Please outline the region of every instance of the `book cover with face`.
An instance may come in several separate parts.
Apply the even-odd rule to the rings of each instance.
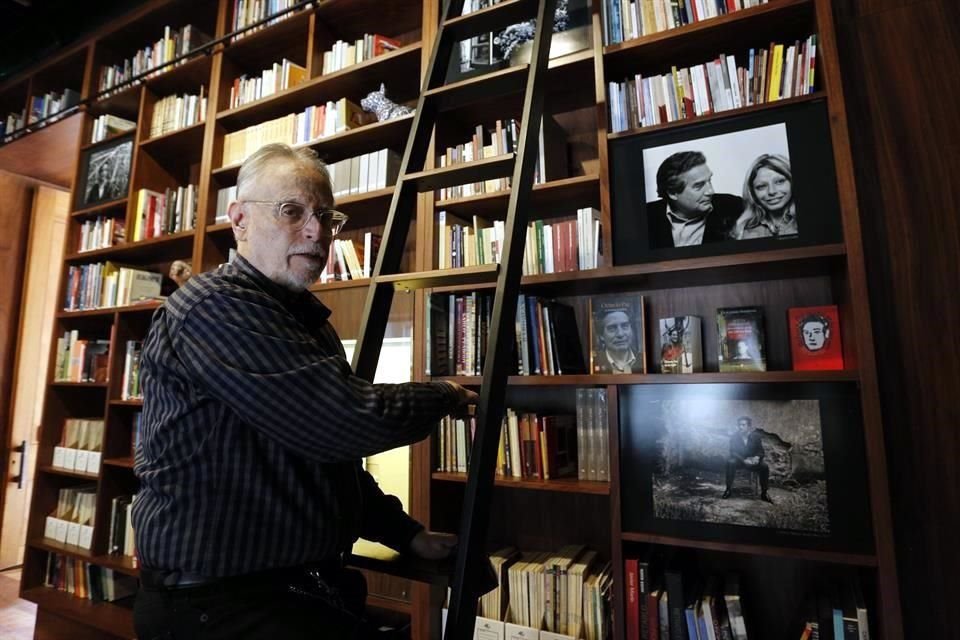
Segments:
[[[834,305],[823,306],[792,308],[788,310],[788,319],[793,370],[843,370],[843,354],[840,330],[838,308]]]
[[[620,294],[592,298],[590,334],[591,344],[591,372],[595,374],[617,374],[646,373],[646,361],[644,345],[644,297],[636,294]]]
[[[719,368],[720,372],[735,371],[766,371],[765,346],[762,308],[756,307],[738,307],[717,309],[717,318],[719,353]]]

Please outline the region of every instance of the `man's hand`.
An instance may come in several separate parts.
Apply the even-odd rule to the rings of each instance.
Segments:
[[[414,537],[411,541],[409,546],[411,553],[421,558],[432,560],[439,560],[449,556],[457,542],[457,536],[453,534],[437,533],[421,530]]]
[[[749,465],[750,466],[755,466],[759,464],[760,460],[759,456],[753,456],[744,459],[745,464]]]
[[[458,395],[458,405],[451,413],[452,417],[463,418],[472,415],[474,407],[479,401],[479,395],[476,393],[452,381],[444,381],[442,382],[454,388]]]

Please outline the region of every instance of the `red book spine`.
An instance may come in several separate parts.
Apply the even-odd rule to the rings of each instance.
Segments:
[[[638,566],[638,559],[634,558],[627,558],[625,561],[625,573],[626,603],[625,607],[626,621],[626,640],[638,640],[640,636],[639,605],[639,594],[638,581],[639,577]]]

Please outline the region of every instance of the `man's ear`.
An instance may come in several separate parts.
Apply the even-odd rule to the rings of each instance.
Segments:
[[[238,242],[245,240],[247,232],[247,226],[249,221],[249,217],[245,208],[240,202],[234,201],[229,205],[227,213],[231,223],[235,237]]]

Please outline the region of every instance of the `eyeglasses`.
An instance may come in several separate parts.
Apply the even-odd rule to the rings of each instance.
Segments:
[[[254,204],[271,205],[276,219],[284,226],[293,231],[298,231],[304,228],[309,221],[311,217],[315,215],[324,229],[328,229],[332,235],[338,234],[348,220],[348,215],[332,209],[312,209],[298,202],[272,201],[257,201],[247,200],[240,202]]]

